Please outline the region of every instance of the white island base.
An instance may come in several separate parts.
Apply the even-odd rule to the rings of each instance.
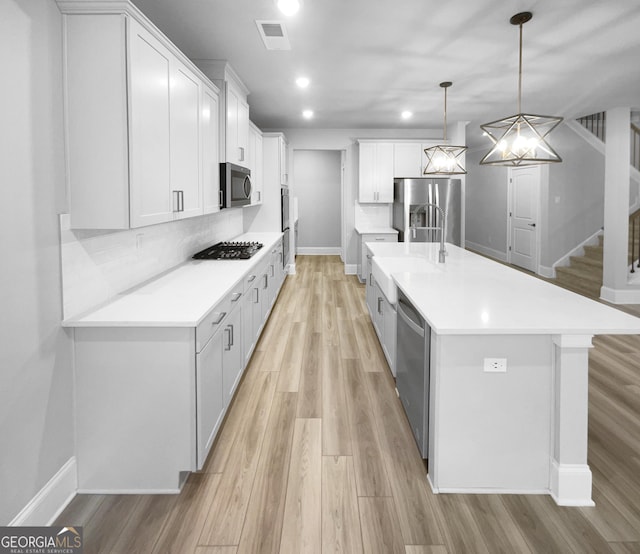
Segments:
[[[588,350],[591,345],[591,336],[527,335],[439,335],[431,333],[431,355],[429,433],[429,481],[435,493],[501,493],[550,494],[560,506],[591,506],[591,472],[587,464]],[[484,371],[484,358],[504,358],[508,364],[506,372]]]
[[[594,334],[640,334],[640,319],[449,244],[445,263],[438,263],[439,244],[431,243],[368,244],[375,282],[390,303],[394,303],[400,290],[430,328],[430,374],[424,400],[428,403],[428,477],[435,493],[499,493],[550,494],[560,506],[592,506],[592,477],[587,461],[588,431],[588,354]],[[504,367],[493,365],[492,360],[505,360]],[[418,371],[408,365],[403,371]]]

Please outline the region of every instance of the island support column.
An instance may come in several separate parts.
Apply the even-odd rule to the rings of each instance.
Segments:
[[[588,349],[592,347],[592,335],[555,335],[552,339],[554,346],[553,379],[554,399],[553,428],[553,440],[550,487],[552,496],[558,505],[571,506],[593,506],[592,495],[592,475],[587,462],[588,436]]]

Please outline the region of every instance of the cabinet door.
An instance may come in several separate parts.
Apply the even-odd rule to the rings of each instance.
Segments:
[[[200,84],[195,75],[179,62],[176,59],[172,65],[170,84],[170,116],[171,176],[173,204],[176,219],[181,219],[198,215],[202,215],[202,198],[200,184],[200,108]]]
[[[396,143],[394,146],[394,178],[417,178],[421,177],[422,155],[421,143]]]
[[[263,139],[261,133],[255,130],[250,130],[250,148],[252,156],[253,167],[251,168],[252,190],[252,205],[262,204],[262,193],[263,187],[262,183],[263,179]]]
[[[373,323],[373,319],[374,321],[376,310],[376,287],[374,279],[372,273],[372,264],[371,257],[370,253],[367,253],[366,270],[365,276],[366,282],[366,301],[371,317]]]
[[[225,408],[229,405],[241,376],[243,366],[241,313],[241,309],[234,309],[231,314],[227,316],[226,323],[223,328],[223,360],[222,364],[223,370],[223,395]]]
[[[224,413],[222,368],[223,364],[222,354],[223,345],[222,341],[223,333],[218,331],[209,341],[202,351],[196,355],[196,386],[197,408],[197,465],[198,471],[202,468],[213,443]]]
[[[288,177],[288,147],[286,142],[283,137],[279,137],[279,146],[280,166],[281,178],[280,183],[284,186],[288,186],[289,182]]]
[[[376,156],[375,175],[377,194],[377,198],[376,202],[383,203],[393,203],[394,155],[394,147],[393,143],[376,143]]]
[[[245,102],[239,99],[238,101],[237,136],[237,140],[238,160],[241,166],[248,166],[249,131],[249,105]]]
[[[201,120],[201,144],[202,174],[203,202],[203,213],[207,214],[216,212],[220,210],[219,151],[219,101],[218,94],[204,85],[202,91]]]
[[[248,363],[255,346],[256,336],[253,319],[254,317],[254,308],[253,308],[255,297],[254,289],[251,287],[245,293],[242,300],[242,345],[244,365],[246,366]]]
[[[397,314],[395,309],[389,303],[385,297],[383,303],[383,337],[384,335],[383,349],[393,375],[395,375],[396,334]]]
[[[377,192],[375,178],[376,171],[375,167],[376,159],[376,143],[361,143],[359,146],[359,203],[371,203],[376,201]]]
[[[227,162],[238,164],[240,161],[238,147],[238,133],[239,107],[240,99],[234,89],[227,83],[226,92],[226,153],[225,157]]]
[[[170,92],[170,70],[172,57],[168,50],[136,22],[130,19],[129,36],[130,127],[130,170],[131,174],[130,187],[130,217],[131,227],[138,227],[173,220],[170,163],[170,108],[169,104]]]

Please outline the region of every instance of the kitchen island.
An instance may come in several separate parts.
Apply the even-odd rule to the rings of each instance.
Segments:
[[[390,302],[396,302],[398,290],[408,298],[430,328],[428,394],[424,400],[428,410],[428,478],[435,493],[509,493],[550,494],[559,505],[591,506],[591,472],[587,463],[588,351],[594,334],[640,334],[640,319],[570,292],[549,283],[449,244],[445,264],[437,263],[439,245],[434,243],[371,244],[366,245],[373,258],[373,277]]]

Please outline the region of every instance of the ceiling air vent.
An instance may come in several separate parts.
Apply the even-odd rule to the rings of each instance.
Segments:
[[[290,50],[291,48],[285,26],[281,21],[276,21],[256,20],[256,24],[258,28],[261,38],[267,50]]]

